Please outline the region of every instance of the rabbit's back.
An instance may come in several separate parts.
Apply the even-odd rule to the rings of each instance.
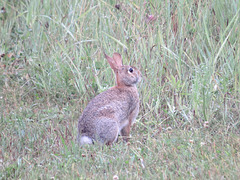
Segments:
[[[117,118],[120,122],[121,120],[126,118],[133,109],[135,109],[138,104],[139,99],[137,91],[135,92],[121,88],[111,88],[106,91],[101,93],[92,99],[88,104],[86,108],[85,108],[81,117],[81,121],[86,122],[93,121],[98,118],[101,117]]]

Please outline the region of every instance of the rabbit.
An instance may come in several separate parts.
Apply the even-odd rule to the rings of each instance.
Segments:
[[[122,64],[122,56],[118,53],[114,53],[112,58],[104,53],[106,59],[113,70],[115,74],[116,78],[116,86],[112,87],[105,91],[99,94],[90,101],[84,110],[78,121],[78,135],[77,139],[80,146],[87,144],[93,144],[95,141],[101,144],[105,144],[110,145],[118,140],[118,135],[123,136],[123,141],[128,141],[130,132],[131,125],[134,123],[139,112],[139,94],[136,87],[137,83],[141,81],[142,76],[140,71],[135,67]]]

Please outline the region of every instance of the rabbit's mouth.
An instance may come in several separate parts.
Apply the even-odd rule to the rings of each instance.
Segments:
[[[126,86],[137,86],[135,85],[141,81],[141,77],[140,76],[132,75],[130,76],[124,76],[121,78],[120,78],[122,83]]]
[[[134,84],[136,84],[140,82],[141,81],[141,77],[136,77],[136,81],[135,79]]]
[[[134,81],[133,80],[132,85],[135,85],[141,81],[141,77],[136,77]]]

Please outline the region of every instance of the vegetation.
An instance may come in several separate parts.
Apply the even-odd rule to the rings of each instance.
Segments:
[[[33,1],[29,0],[1,0],[0,5],[0,121],[0,179],[240,179],[240,173],[240,60],[240,1],[234,0],[161,0],[144,1],[82,0]],[[140,113],[136,123],[131,132],[132,136],[130,142],[126,144],[122,140],[110,147],[95,145],[80,148],[76,143],[78,117],[91,98],[115,84],[113,74],[103,55],[103,50],[111,56],[113,52],[121,52],[125,64],[132,64],[140,68],[144,78],[139,87],[141,102]]]

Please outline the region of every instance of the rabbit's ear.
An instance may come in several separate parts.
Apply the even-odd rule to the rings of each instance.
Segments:
[[[115,53],[113,54],[113,58],[112,58],[105,54],[105,51],[104,53],[105,57],[113,70],[116,72],[118,68],[122,66],[122,62],[121,55],[117,53]]]
[[[119,53],[115,53],[113,54],[113,58],[115,62],[115,64],[119,67],[121,67],[123,65],[122,60],[122,58],[120,54]]]

